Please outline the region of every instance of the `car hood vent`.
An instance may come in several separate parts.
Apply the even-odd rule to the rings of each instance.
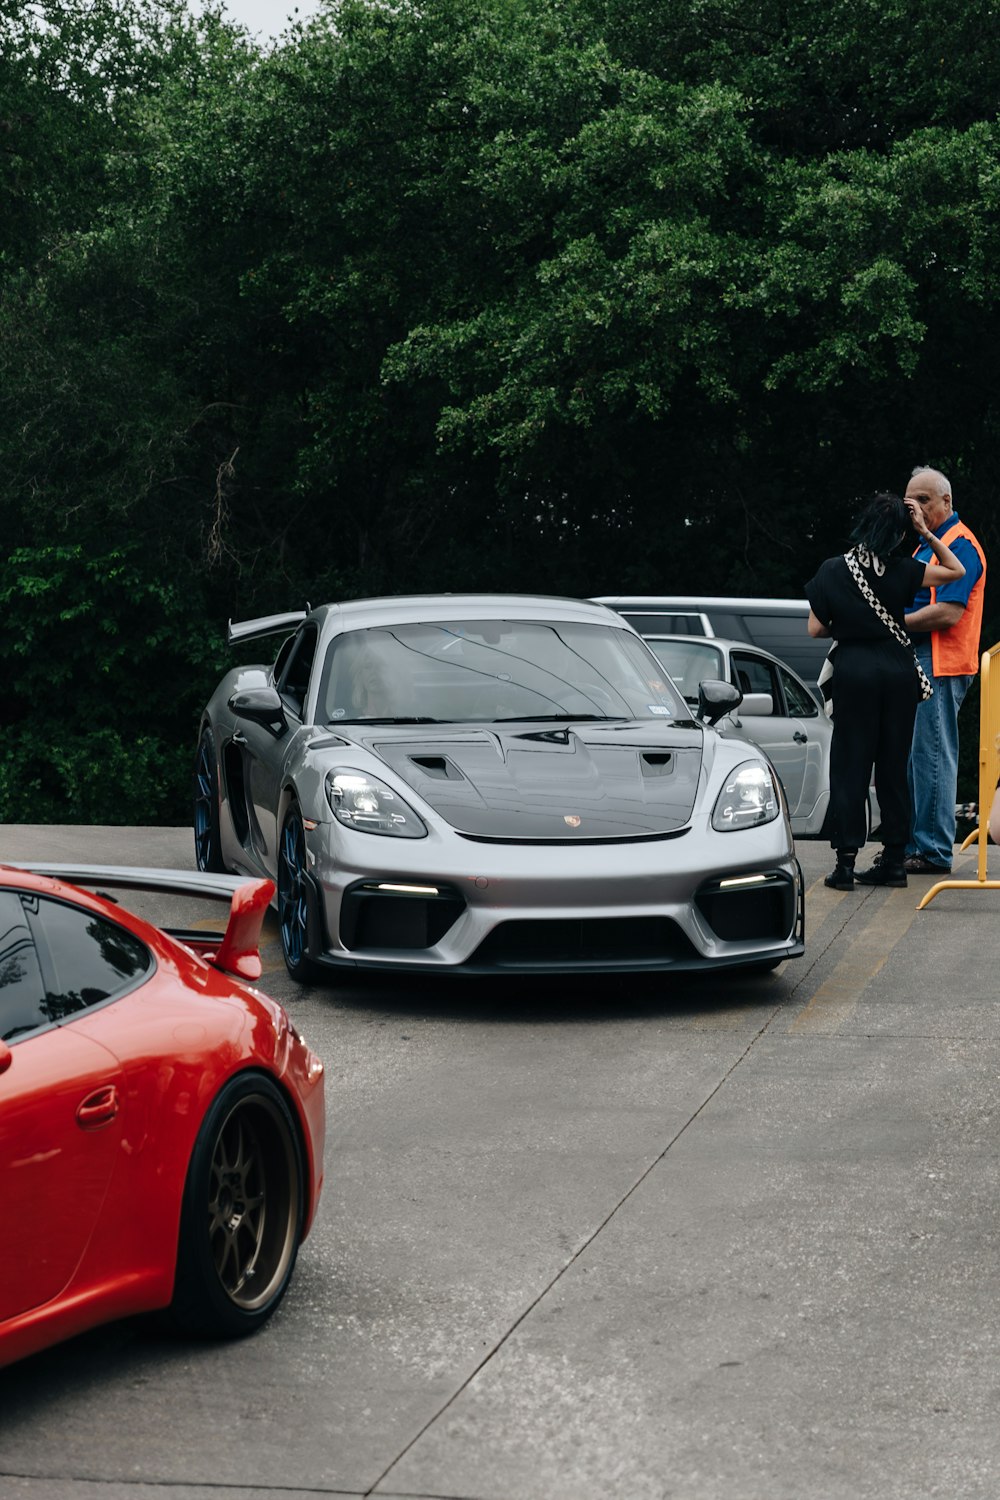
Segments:
[[[581,725],[543,733],[513,726],[427,730],[415,744],[412,727],[395,731],[373,728],[357,737],[456,830],[473,837],[501,840],[592,841],[664,836],[683,828],[691,817],[702,765],[702,735],[688,723],[678,726],[620,722],[606,726]]]
[[[448,780],[465,780],[462,772],[449,757],[442,755],[411,755],[410,760],[419,773],[431,777]]]

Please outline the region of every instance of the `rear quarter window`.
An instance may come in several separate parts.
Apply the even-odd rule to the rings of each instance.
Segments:
[[[31,893],[20,893],[17,898],[32,940],[36,961],[44,986],[40,1024],[59,1023],[84,1010],[125,993],[142,983],[155,967],[151,952],[131,932],[99,915],[69,903]]]

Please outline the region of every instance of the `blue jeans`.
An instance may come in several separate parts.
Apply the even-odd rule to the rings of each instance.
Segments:
[[[935,677],[932,673],[930,636],[917,647],[917,655],[934,687],[934,697],[918,706],[908,767],[908,780],[913,821],[906,854],[918,854],[947,869],[951,869],[956,831],[955,807],[957,795],[958,749],[958,713],[973,676]]]

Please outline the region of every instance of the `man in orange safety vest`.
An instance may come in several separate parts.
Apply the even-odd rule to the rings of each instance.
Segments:
[[[913,639],[917,657],[934,686],[933,698],[918,705],[908,770],[912,823],[905,864],[908,873],[940,876],[950,872],[956,831],[959,709],[978,667],[986,567],[985,554],[977,538],[954,512],[950,482],[940,471],[925,467],[914,470],[904,497],[919,502],[927,527],[949,547],[966,568],[961,581],[919,591],[905,621]],[[922,561],[933,561],[929,545],[923,541],[913,554]]]

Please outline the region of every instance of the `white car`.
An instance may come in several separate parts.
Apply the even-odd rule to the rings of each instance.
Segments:
[[[644,639],[670,635],[693,635],[745,643],[775,656],[809,686],[814,687],[829,648],[829,640],[809,637],[807,630],[809,603],[806,599],[729,596],[614,596],[603,596],[595,601],[617,610]]]
[[[738,688],[744,695],[739,707],[718,721],[715,728],[725,737],[744,739],[764,750],[777,771],[785,792],[793,834],[798,837],[829,837],[830,753],[833,726],[806,685],[788,666],[772,654],[744,642],[688,635],[647,635],[643,637],[690,706],[697,706],[700,681],[719,678]],[[869,829],[878,825],[879,811],[874,786],[869,789]]]

